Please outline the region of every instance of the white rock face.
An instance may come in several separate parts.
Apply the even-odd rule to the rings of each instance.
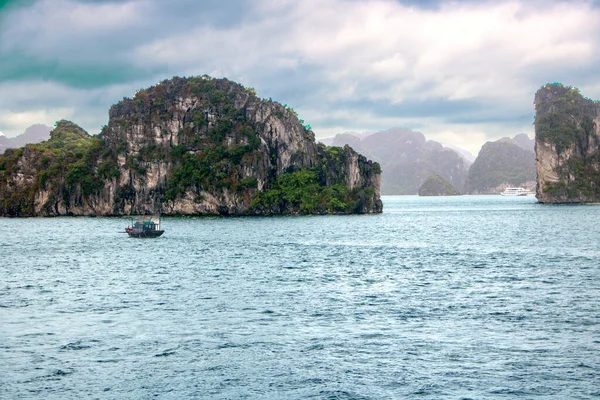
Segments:
[[[547,183],[554,183],[559,181],[559,175],[557,171],[561,164],[562,164],[554,145],[549,143],[539,141],[537,147],[536,168],[538,179]],[[563,159],[567,159],[568,155],[565,153]],[[568,153],[572,153],[572,151],[568,151]]]
[[[346,186],[351,190],[359,184],[360,180],[360,168],[358,164],[358,154],[354,154],[348,158],[347,163]]]

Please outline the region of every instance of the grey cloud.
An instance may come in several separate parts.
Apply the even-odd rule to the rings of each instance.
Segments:
[[[8,114],[12,121],[23,120],[16,114],[35,110],[72,109],[74,122],[87,121],[85,128],[97,133],[111,104],[139,89],[171,77],[207,74],[227,78],[255,87],[259,95],[292,105],[317,133],[338,127],[345,130],[385,129],[394,124],[410,123],[419,126],[426,135],[440,129],[454,132],[468,126],[481,135],[514,129],[515,125],[531,126],[528,120],[533,114],[532,98],[538,87],[551,80],[579,86],[594,86],[598,80],[599,44],[598,12],[588,3],[577,6],[584,11],[568,19],[570,10],[579,10],[559,2],[485,2],[328,0],[323,2],[217,1],[58,1],[34,1],[24,6],[10,6],[0,12],[0,79],[7,97],[14,97],[16,101],[0,101],[0,130],[9,133],[1,117]],[[441,13],[453,7],[471,27],[466,38],[451,15]],[[11,94],[12,88],[31,88],[38,84],[44,88],[36,95]],[[564,46],[554,49],[556,43],[543,39],[552,33]],[[566,34],[555,27],[568,22]],[[529,22],[539,24],[540,29],[528,30]],[[482,19],[496,25],[490,31]],[[559,51],[572,51],[565,56]]]
[[[164,75],[172,72],[166,63],[157,65],[152,62],[138,62],[132,59],[131,53],[140,46],[168,36],[188,31],[198,26],[214,26],[222,28],[230,28],[240,23],[246,14],[247,2],[228,2],[226,6],[218,5],[217,1],[180,1],[167,3],[160,1],[143,2],[139,1],[119,2],[104,1],[84,2],[67,1],[47,2],[38,1],[27,7],[9,8],[10,17],[5,18],[0,37],[0,80],[25,80],[45,79],[76,87],[99,87],[155,75],[160,72]],[[131,15],[128,20],[121,20],[96,27],[79,24],[78,18],[106,18],[111,12],[109,6],[118,7],[117,13],[130,9]]]

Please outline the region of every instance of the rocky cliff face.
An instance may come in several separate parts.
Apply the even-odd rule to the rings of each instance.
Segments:
[[[600,202],[600,104],[582,96],[576,88],[555,84],[547,84],[537,91],[535,98],[536,118],[535,122],[536,138],[535,148],[536,154],[537,186],[536,198],[541,202],[549,203]]]
[[[138,91],[132,99],[125,98],[109,110],[109,122],[98,136],[91,136],[69,121],[59,121],[48,142],[7,152],[0,160],[0,215],[50,216],[55,215],[121,215],[161,213],[165,215],[233,215],[299,213],[364,213],[381,212],[382,204],[379,197],[380,167],[348,148],[329,148],[315,143],[313,133],[304,127],[293,110],[276,102],[259,99],[252,90],[225,79],[204,77],[172,78],[148,89]]]

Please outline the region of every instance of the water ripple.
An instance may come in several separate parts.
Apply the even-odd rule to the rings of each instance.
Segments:
[[[0,271],[1,396],[8,398],[78,399],[83,398],[398,399],[598,398],[600,379],[598,292],[600,244],[599,207],[541,207],[531,200],[465,196],[459,199],[386,198],[384,215],[253,218],[171,218],[163,220],[167,233],[158,240],[132,240],[116,234],[128,221],[102,218],[1,219],[3,267]]]

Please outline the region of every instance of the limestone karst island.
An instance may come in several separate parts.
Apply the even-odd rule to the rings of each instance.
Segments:
[[[146,214],[179,215],[249,215],[378,213],[382,211],[380,193],[431,196],[466,194],[498,194],[508,185],[536,188],[536,197],[540,203],[571,203],[600,202],[600,103],[586,98],[574,87],[552,84],[543,85],[535,95],[535,143],[523,134],[486,143],[474,161],[468,162],[456,152],[432,141],[427,141],[422,133],[401,129],[393,129],[359,138],[346,134],[337,134],[329,147],[315,141],[314,134],[291,107],[257,97],[254,90],[228,80],[200,76],[189,78],[174,78],[135,93],[132,99],[126,98],[110,108],[108,123],[98,135],[90,135],[71,121],[59,120],[47,141],[13,149],[6,138],[0,157],[0,216],[121,215]],[[382,184],[380,163],[370,161],[353,149],[381,163],[385,170]]]
[[[583,97],[578,89],[557,84],[547,84],[538,90],[535,96],[536,119],[535,119],[537,187],[536,198],[543,203],[569,203],[600,202],[600,103]]]
[[[58,121],[48,141],[6,151],[0,158],[0,216],[122,215],[159,213],[163,215],[251,215],[349,213],[379,213],[383,210],[380,198],[381,169],[378,163],[372,162],[348,147],[328,147],[316,143],[313,132],[300,121],[293,109],[273,101],[258,98],[253,90],[231,81],[203,76],[188,78],[174,78],[137,92],[132,99],[126,98],[110,108],[108,125],[97,135],[90,135],[73,122]]]

